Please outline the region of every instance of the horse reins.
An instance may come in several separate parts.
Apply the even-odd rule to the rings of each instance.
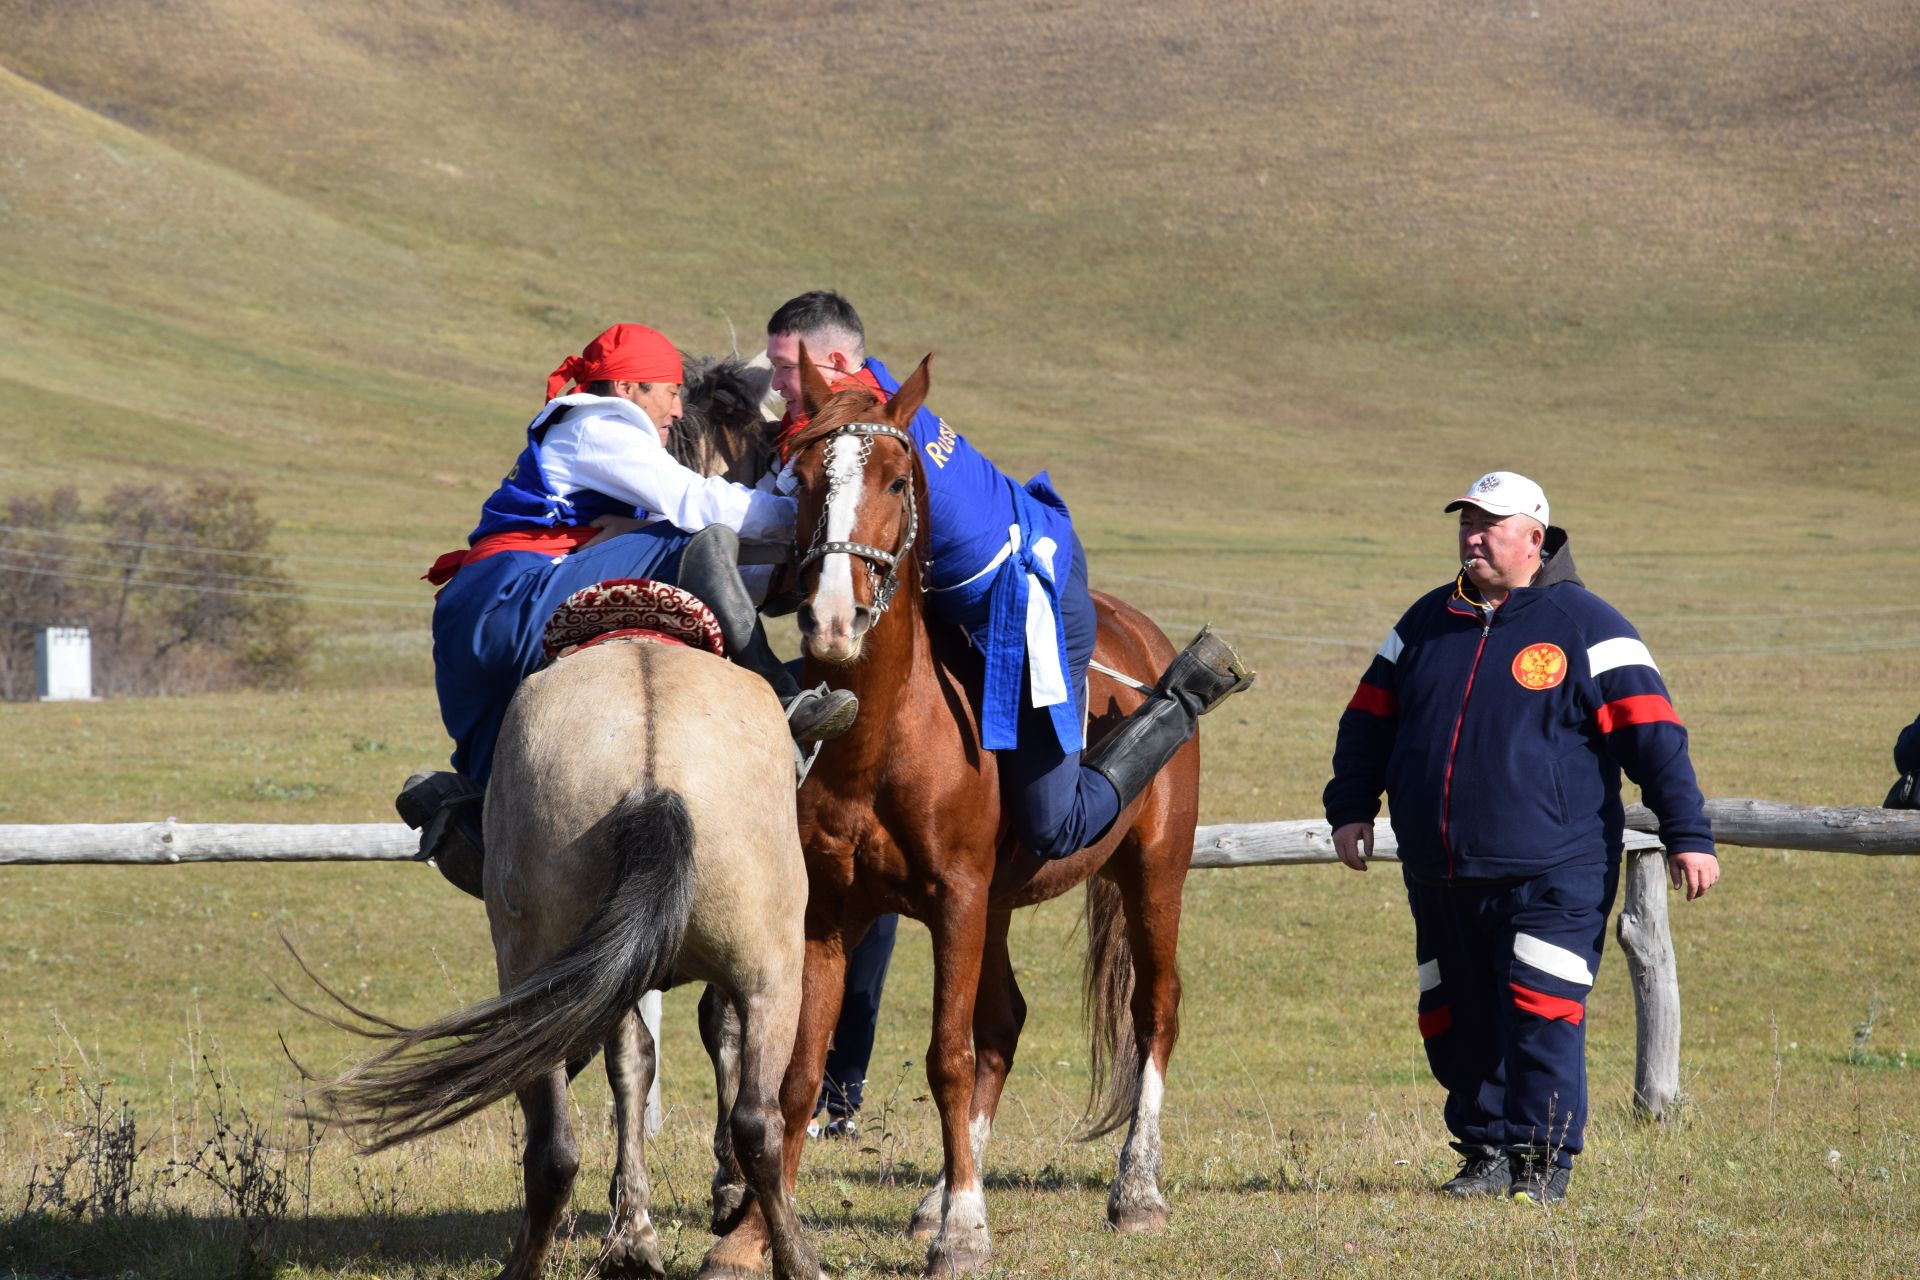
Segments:
[[[816,526],[813,542],[794,570],[796,577],[814,562],[830,554],[849,554],[865,562],[874,583],[871,620],[877,622],[890,605],[898,586],[900,561],[912,552],[917,536],[917,506],[909,472],[908,486],[904,495],[906,515],[905,534],[898,550],[890,552],[870,544],[848,541],[825,541],[826,523],[824,519]],[[814,443],[829,442],[844,435],[862,439],[859,458],[861,476],[871,451],[873,438],[882,436],[899,440],[911,455],[916,446],[908,433],[887,423],[871,422],[850,422],[824,435]],[[844,482],[830,470],[828,488],[823,505],[828,508]]]

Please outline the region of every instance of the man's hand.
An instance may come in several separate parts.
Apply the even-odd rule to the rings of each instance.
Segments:
[[[1717,882],[1719,875],[1718,861],[1714,854],[1701,852],[1685,852],[1672,855],[1666,860],[1672,888],[1678,889],[1684,886],[1687,900],[1691,901],[1698,898]]]
[[[589,526],[602,531],[586,544],[582,549],[599,545],[611,538],[640,528],[644,522],[636,518],[610,514],[600,516],[591,522]]]
[[[1363,872],[1367,870],[1366,858],[1371,855],[1374,844],[1374,828],[1372,822],[1357,822],[1345,825],[1333,831],[1332,835],[1335,851],[1341,862],[1354,870]]]

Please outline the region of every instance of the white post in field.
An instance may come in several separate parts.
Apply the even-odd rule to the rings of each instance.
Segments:
[[[36,695],[39,700],[88,700],[93,697],[90,631],[85,627],[66,627],[50,626],[40,628],[35,632]]]

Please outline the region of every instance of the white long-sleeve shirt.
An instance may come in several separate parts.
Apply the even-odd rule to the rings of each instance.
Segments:
[[[629,503],[690,533],[717,523],[733,528],[749,541],[790,541],[795,528],[796,502],[791,498],[697,473],[675,460],[661,443],[658,430],[644,410],[626,399],[577,393],[550,402],[543,417],[574,405],[584,406],[548,429],[540,445],[541,465],[557,497],[589,489]]]

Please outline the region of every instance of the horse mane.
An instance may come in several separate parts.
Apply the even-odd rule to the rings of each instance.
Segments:
[[[668,451],[679,463],[700,471],[710,459],[734,460],[750,455],[764,464],[775,452],[774,437],[777,425],[765,422],[759,406],[766,394],[770,374],[737,356],[687,357],[682,418],[668,437]]]
[[[877,393],[860,383],[849,383],[834,392],[820,409],[795,435],[788,443],[789,456],[796,454],[852,421],[869,409],[883,403]]]

